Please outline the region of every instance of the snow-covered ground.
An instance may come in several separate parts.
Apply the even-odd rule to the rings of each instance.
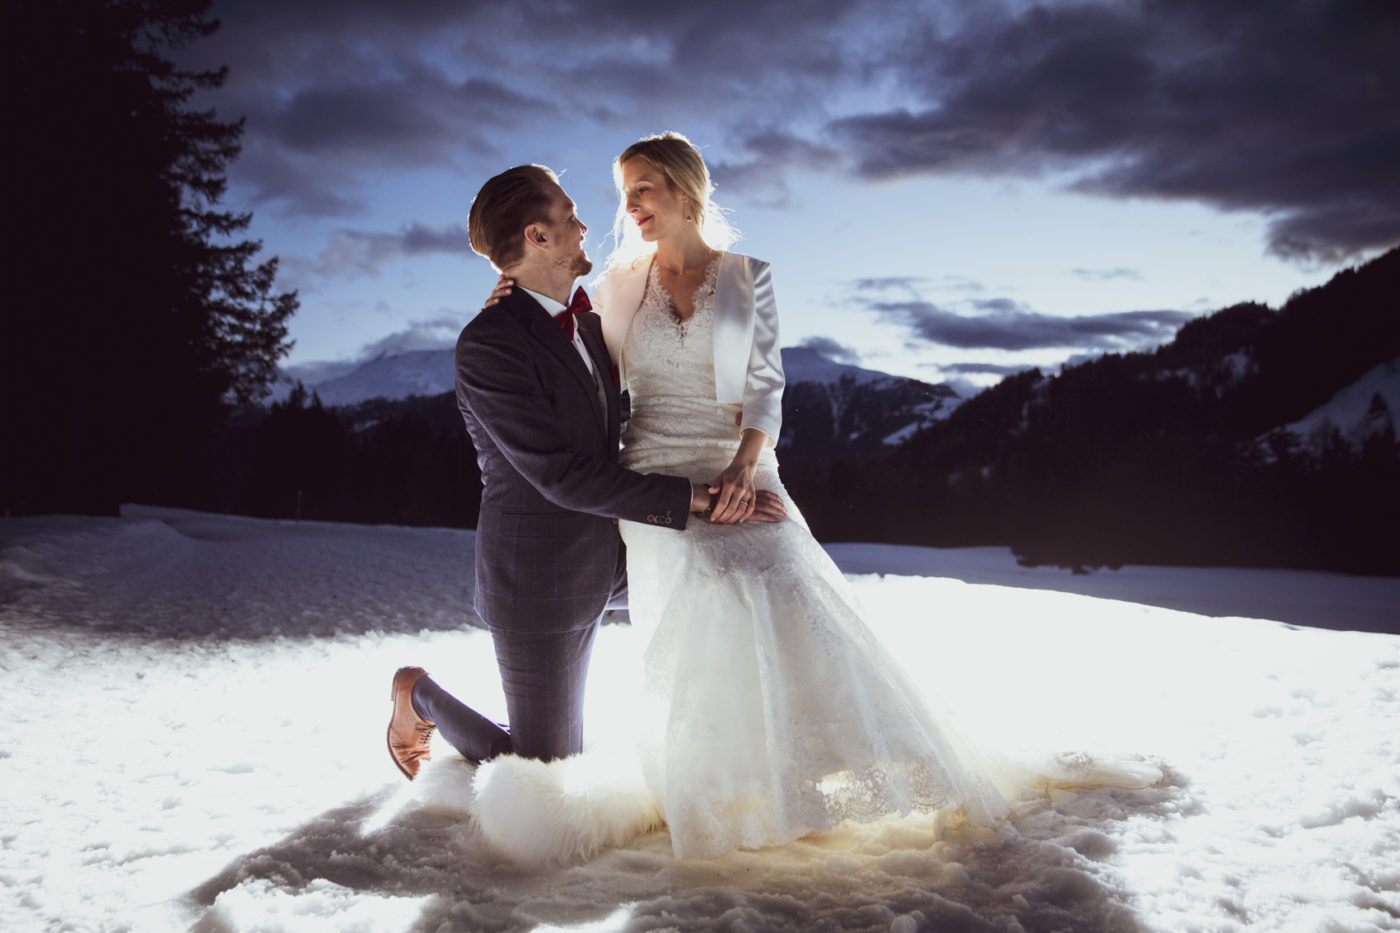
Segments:
[[[0,519],[0,930],[401,931],[583,930],[1306,931],[1400,930],[1400,636],[1287,625],[1269,617],[1341,628],[1396,628],[1400,581],[1289,573],[1130,568],[1085,577],[1017,567],[1005,551],[928,551],[865,545],[833,546],[879,632],[927,691],[938,693],[988,745],[1148,755],[1167,777],[1149,789],[1061,792],[1030,804],[997,833],[938,832],[929,818],[895,819],[711,861],[674,862],[663,830],[581,863],[530,870],[507,863],[449,800],[401,779],[383,749],[390,675],[399,664],[423,663],[451,690],[499,716],[501,702],[488,635],[469,625],[472,532],[272,522],[136,508],[121,519]],[[595,749],[623,737],[637,646],[626,624],[602,629],[593,664],[587,720]],[[460,767],[440,752],[437,769]]]

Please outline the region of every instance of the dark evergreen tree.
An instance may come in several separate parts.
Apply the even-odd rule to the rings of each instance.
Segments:
[[[0,351],[4,412],[0,507],[14,512],[111,512],[123,498],[154,498],[183,469],[187,453],[224,420],[230,401],[247,403],[265,385],[288,348],[286,322],[297,306],[295,294],[273,294],[276,261],[255,262],[260,243],[239,239],[251,216],[220,209],[228,165],[238,155],[242,125],[190,107],[194,93],[220,87],[227,71],[193,72],[177,68],[167,54],[216,30],[205,0],[17,0],[6,9],[7,153],[5,212],[9,227],[7,301]]]
[[[1303,438],[1286,428],[1370,370],[1400,356],[1400,252],[1399,247],[1317,288],[1298,293],[1280,310],[1245,303],[1193,321],[1154,353],[1109,354],[1046,377],[1035,371],[1021,373],[970,399],[947,417],[886,454],[784,466],[785,482],[818,535],[827,540],[881,540],[936,545],[1005,544],[1027,564],[1054,564],[1080,570],[1131,563],[1286,566],[1368,573],[1400,573],[1393,529],[1400,523],[1400,455],[1392,414],[1383,396],[1375,395],[1361,425],[1330,426]]]

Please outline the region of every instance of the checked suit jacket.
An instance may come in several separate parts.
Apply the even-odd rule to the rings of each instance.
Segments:
[[[483,488],[476,540],[476,609],[489,627],[524,633],[573,630],[596,622],[625,578],[625,558],[616,518],[684,529],[693,489],[685,477],[631,472],[619,466],[620,402],[598,315],[589,311],[576,317],[577,326],[605,390],[601,394],[570,338],[535,299],[518,288],[495,305],[480,312],[461,332],[455,354],[457,402],[478,455]]]

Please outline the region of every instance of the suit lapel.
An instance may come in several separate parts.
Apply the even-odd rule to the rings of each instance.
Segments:
[[[564,365],[578,382],[579,389],[590,402],[601,430],[608,435],[607,413],[602,410],[598,397],[597,386],[573,343],[551,316],[532,297],[521,290],[517,290],[502,300],[526,329],[528,333]],[[590,348],[596,367],[597,354]]]
[[[577,321],[584,344],[589,353],[606,401],[606,411],[597,408],[604,431],[609,437],[609,450],[616,450],[618,441],[619,409],[618,389],[612,374],[613,367],[603,337],[601,321],[596,313],[578,315]],[[595,387],[594,398],[598,394]]]

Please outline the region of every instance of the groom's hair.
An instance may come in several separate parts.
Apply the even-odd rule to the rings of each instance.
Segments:
[[[532,223],[549,222],[551,208],[561,188],[554,172],[546,167],[532,164],[513,167],[487,180],[473,200],[469,214],[469,238],[473,250],[488,260],[499,272],[513,265],[523,257],[524,249],[522,235],[524,228]]]

